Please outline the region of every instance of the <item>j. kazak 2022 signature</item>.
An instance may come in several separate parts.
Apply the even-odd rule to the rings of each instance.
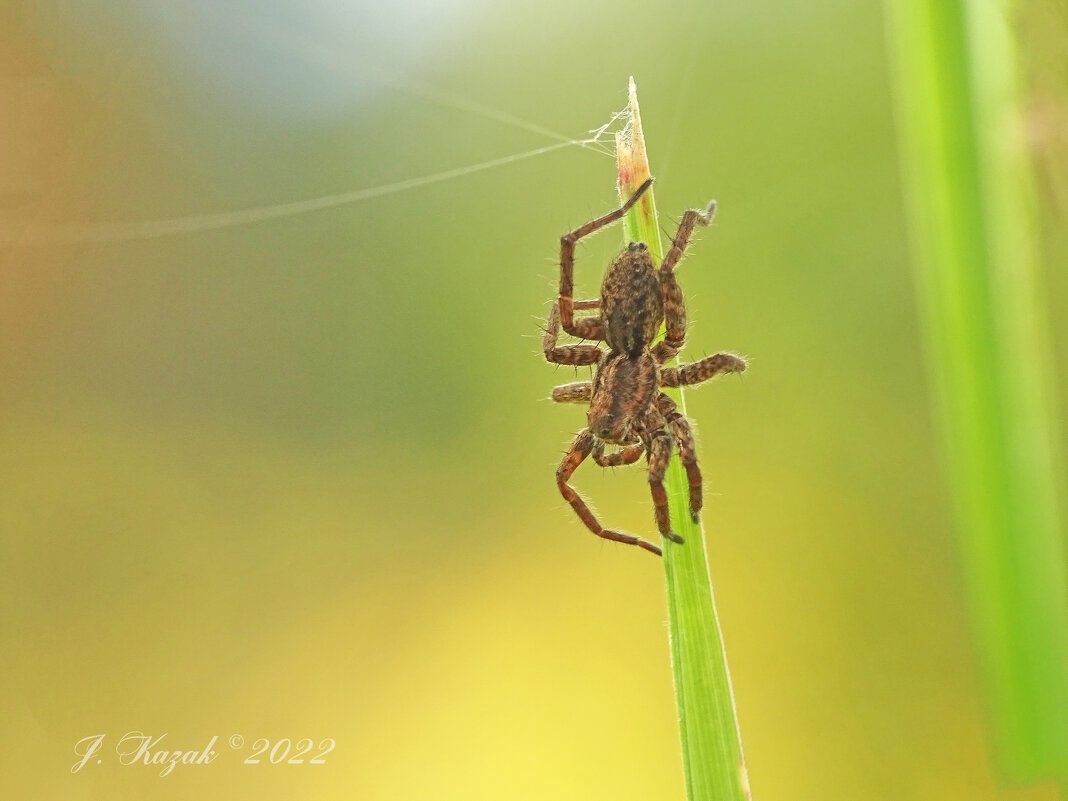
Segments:
[[[107,734],[96,734],[85,737],[75,743],[74,750],[77,760],[71,767],[70,773],[80,773],[86,766],[101,765],[107,760],[112,760],[123,766],[157,766],[161,777],[169,776],[177,767],[202,766],[212,764],[222,753],[251,751],[241,762],[247,765],[265,764],[278,765],[325,765],[327,754],[334,750],[336,744],[333,738],[324,738],[317,741],[310,738],[302,738],[295,741],[289,738],[272,739],[256,738],[246,750],[246,739],[240,734],[231,734],[224,744],[220,746],[218,735],[213,735],[203,747],[191,750],[173,749],[163,743],[168,734],[153,735],[137,731],[131,731],[118,738],[113,749],[106,748]]]

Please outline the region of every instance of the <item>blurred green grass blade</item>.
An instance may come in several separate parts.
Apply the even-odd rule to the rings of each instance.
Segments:
[[[1016,782],[1066,776],[1068,766],[1068,602],[1060,493],[1063,487],[1050,387],[1053,371],[1043,309],[1037,285],[1030,169],[1022,131],[1011,21],[1013,9],[995,0],[886,0],[907,200],[916,257],[919,297],[926,326],[930,372],[938,402],[958,526],[966,591],[992,719],[1000,769]]]
[[[724,647],[714,604],[701,523],[694,523],[689,513],[688,479],[677,453],[673,453],[665,480],[673,529],[686,540],[681,546],[666,540],[662,542],[667,585],[670,643],[688,801],[742,801],[751,797]],[[633,78],[630,83],[631,122],[627,130],[617,136],[620,202],[628,198],[650,175]],[[644,241],[659,260],[663,255],[653,193],[650,189],[624,218],[624,241]],[[681,388],[664,390],[675,400],[683,414],[687,413]]]

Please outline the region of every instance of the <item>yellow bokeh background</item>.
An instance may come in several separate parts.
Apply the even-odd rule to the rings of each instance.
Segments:
[[[0,633],[0,768],[5,797],[35,799],[683,799],[684,793],[669,662],[662,567],[646,553],[595,540],[557,494],[552,473],[583,412],[545,400],[552,385],[575,379],[539,358],[539,324],[552,297],[558,235],[614,204],[614,163],[594,149],[573,147],[334,208],[231,227],[105,242],[64,241],[63,226],[204,216],[375,187],[533,150],[555,141],[515,119],[580,139],[624,106],[627,76],[636,76],[663,224],[716,196],[721,213],[678,270],[692,320],[684,358],[730,349],[751,358],[751,370],[688,394],[706,480],[708,547],[754,799],[1053,799],[1052,787],[1004,789],[992,771],[929,399],[904,226],[879,3],[856,1],[640,5],[343,4],[93,3],[0,5]],[[582,467],[574,482],[611,526],[651,537],[654,528],[642,470]],[[165,736],[159,748],[198,749],[218,736],[216,761],[158,777],[155,767],[117,764],[113,743],[130,730]],[[242,764],[256,738],[335,740],[325,765]],[[621,235],[612,229],[579,252],[579,292],[592,295]],[[1060,364],[1068,347],[1064,275],[1049,275]],[[71,774],[78,740],[105,733],[102,761]]]

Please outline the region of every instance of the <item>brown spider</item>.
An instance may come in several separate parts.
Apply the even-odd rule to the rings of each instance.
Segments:
[[[716,207],[713,201],[705,211],[686,210],[665,258],[658,269],[644,242],[630,243],[615,259],[603,281],[600,300],[573,300],[574,249],[578,240],[623,217],[653,182],[651,177],[618,209],[577,228],[561,238],[559,300],[552,306],[543,340],[544,357],[553,364],[597,366],[593,380],[556,386],[551,394],[554,401],[589,403],[588,426],[578,434],[556,472],[558,488],[583,522],[596,536],[637,546],[660,556],[660,547],[639,537],[602,527],[585,502],[567,482],[579,465],[590,455],[602,467],[633,464],[646,452],[649,480],[659,534],[679,544],[684,540],[670,528],[667,494],[662,483],[675,442],[688,477],[691,515],[696,522],[703,503],[701,473],[697,463],[694,437],[688,422],[661,388],[700,383],[720,373],[744,371],[747,363],[737,356],[723,352],[680,367],[666,367],[662,364],[675,356],[684,343],[686,323],[684,299],[673,270],[682,257],[696,224],[708,225]],[[576,338],[606,342],[607,351],[594,344],[556,345],[560,327]],[[573,311],[600,308],[601,316],[577,318]],[[665,322],[665,339],[652,346],[661,324]],[[606,455],[605,443],[621,446]]]

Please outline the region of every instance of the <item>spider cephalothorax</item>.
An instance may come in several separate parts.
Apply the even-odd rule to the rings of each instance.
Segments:
[[[644,243],[631,243],[614,260],[603,281],[600,300],[574,301],[573,296],[574,248],[579,239],[621,218],[651,185],[650,178],[621,207],[566,234],[561,240],[559,300],[552,305],[542,344],[547,361],[560,364],[597,366],[593,380],[556,386],[551,397],[558,402],[588,402],[587,427],[579,433],[556,472],[559,490],[589,529],[604,538],[639,546],[659,555],[660,547],[636,536],[602,527],[585,502],[567,482],[576,468],[591,454],[601,467],[632,464],[645,452],[649,467],[648,476],[660,535],[678,543],[684,541],[671,528],[663,480],[672,448],[676,444],[689,481],[691,515],[696,519],[704,501],[700,474],[690,424],[660,387],[696,384],[722,372],[739,372],[745,369],[744,359],[724,352],[681,367],[663,367],[663,363],[676,355],[685,338],[686,319],[684,299],[673,273],[697,224],[708,224],[715,208],[711,203],[705,211],[686,210],[669,250],[658,268]],[[556,345],[560,328],[572,336],[606,343],[608,351],[594,344]],[[574,311],[600,308],[600,316],[576,317]],[[665,327],[665,339],[653,345],[662,323]],[[605,444],[620,446],[606,455]]]

